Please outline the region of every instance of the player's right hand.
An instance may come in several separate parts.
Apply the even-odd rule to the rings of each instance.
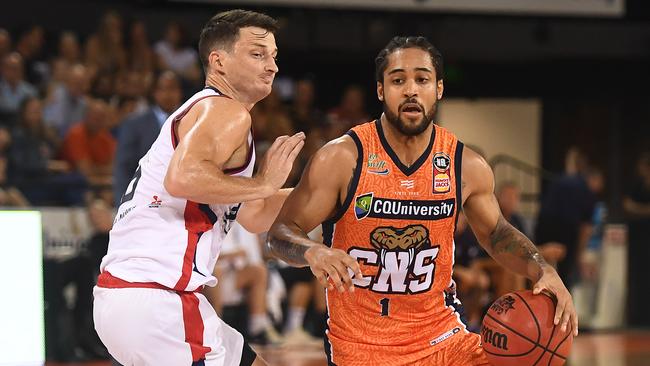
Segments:
[[[304,144],[305,135],[302,131],[291,136],[281,136],[276,139],[266,153],[256,176],[263,181],[263,184],[267,185],[277,191],[283,186],[288,176],[292,169],[294,162]]]
[[[308,263],[313,274],[323,286],[331,290],[335,288],[340,292],[348,291],[353,292],[355,287],[352,281],[352,275],[358,279],[362,278],[361,270],[358,262],[344,251],[339,249],[330,248],[324,245],[314,245],[307,250],[304,256]]]

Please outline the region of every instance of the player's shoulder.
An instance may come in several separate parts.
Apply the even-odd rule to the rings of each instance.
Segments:
[[[356,143],[350,135],[346,134],[330,141],[318,150],[314,156],[314,160],[319,162],[347,164],[356,162],[358,155],[358,151]]]
[[[494,184],[494,176],[491,168],[485,159],[479,153],[466,146],[463,148],[462,159],[462,180],[468,186],[478,188],[478,190],[485,185],[489,190]]]
[[[215,95],[216,96],[200,99],[195,106],[195,112],[202,116],[206,117],[206,120],[217,123],[224,122],[240,124],[239,123],[250,126],[251,122],[251,117],[248,109],[241,102],[227,97]]]

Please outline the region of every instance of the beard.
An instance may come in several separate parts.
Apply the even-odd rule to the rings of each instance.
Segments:
[[[422,105],[414,100],[405,100],[398,108],[398,113],[397,115],[391,112],[387,106],[385,100],[383,103],[383,108],[384,114],[389,123],[405,136],[416,136],[423,133],[433,121],[437,108],[437,99],[428,110]],[[406,121],[402,118],[401,113],[402,105],[407,103],[417,103],[422,111],[422,116],[420,120],[414,123]]]

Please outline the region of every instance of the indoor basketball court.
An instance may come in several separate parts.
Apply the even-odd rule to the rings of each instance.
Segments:
[[[0,304],[0,366],[121,366],[115,359],[159,360],[155,366],[177,366],[170,356],[205,366],[218,350],[247,366],[255,361],[249,345],[271,366],[419,365],[440,360],[458,366],[469,361],[497,366],[650,366],[650,265],[650,72],[650,3],[646,0],[65,0],[9,0],[0,9],[0,274],[4,289]],[[553,322],[558,301],[579,319],[579,335]],[[336,285],[339,277],[347,288],[323,290],[323,284]],[[149,347],[134,346],[139,340],[161,342]],[[154,292],[159,302],[141,300]],[[540,282],[544,288],[537,296],[531,293]]]

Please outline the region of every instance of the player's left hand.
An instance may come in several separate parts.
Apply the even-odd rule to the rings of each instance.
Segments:
[[[542,276],[533,287],[533,294],[537,295],[544,291],[549,293],[555,297],[557,301],[554,322],[555,325],[561,324],[562,331],[565,332],[570,320],[573,330],[574,336],[578,336],[578,319],[574,304],[571,295],[560,278],[557,272],[551,267],[545,268]]]

